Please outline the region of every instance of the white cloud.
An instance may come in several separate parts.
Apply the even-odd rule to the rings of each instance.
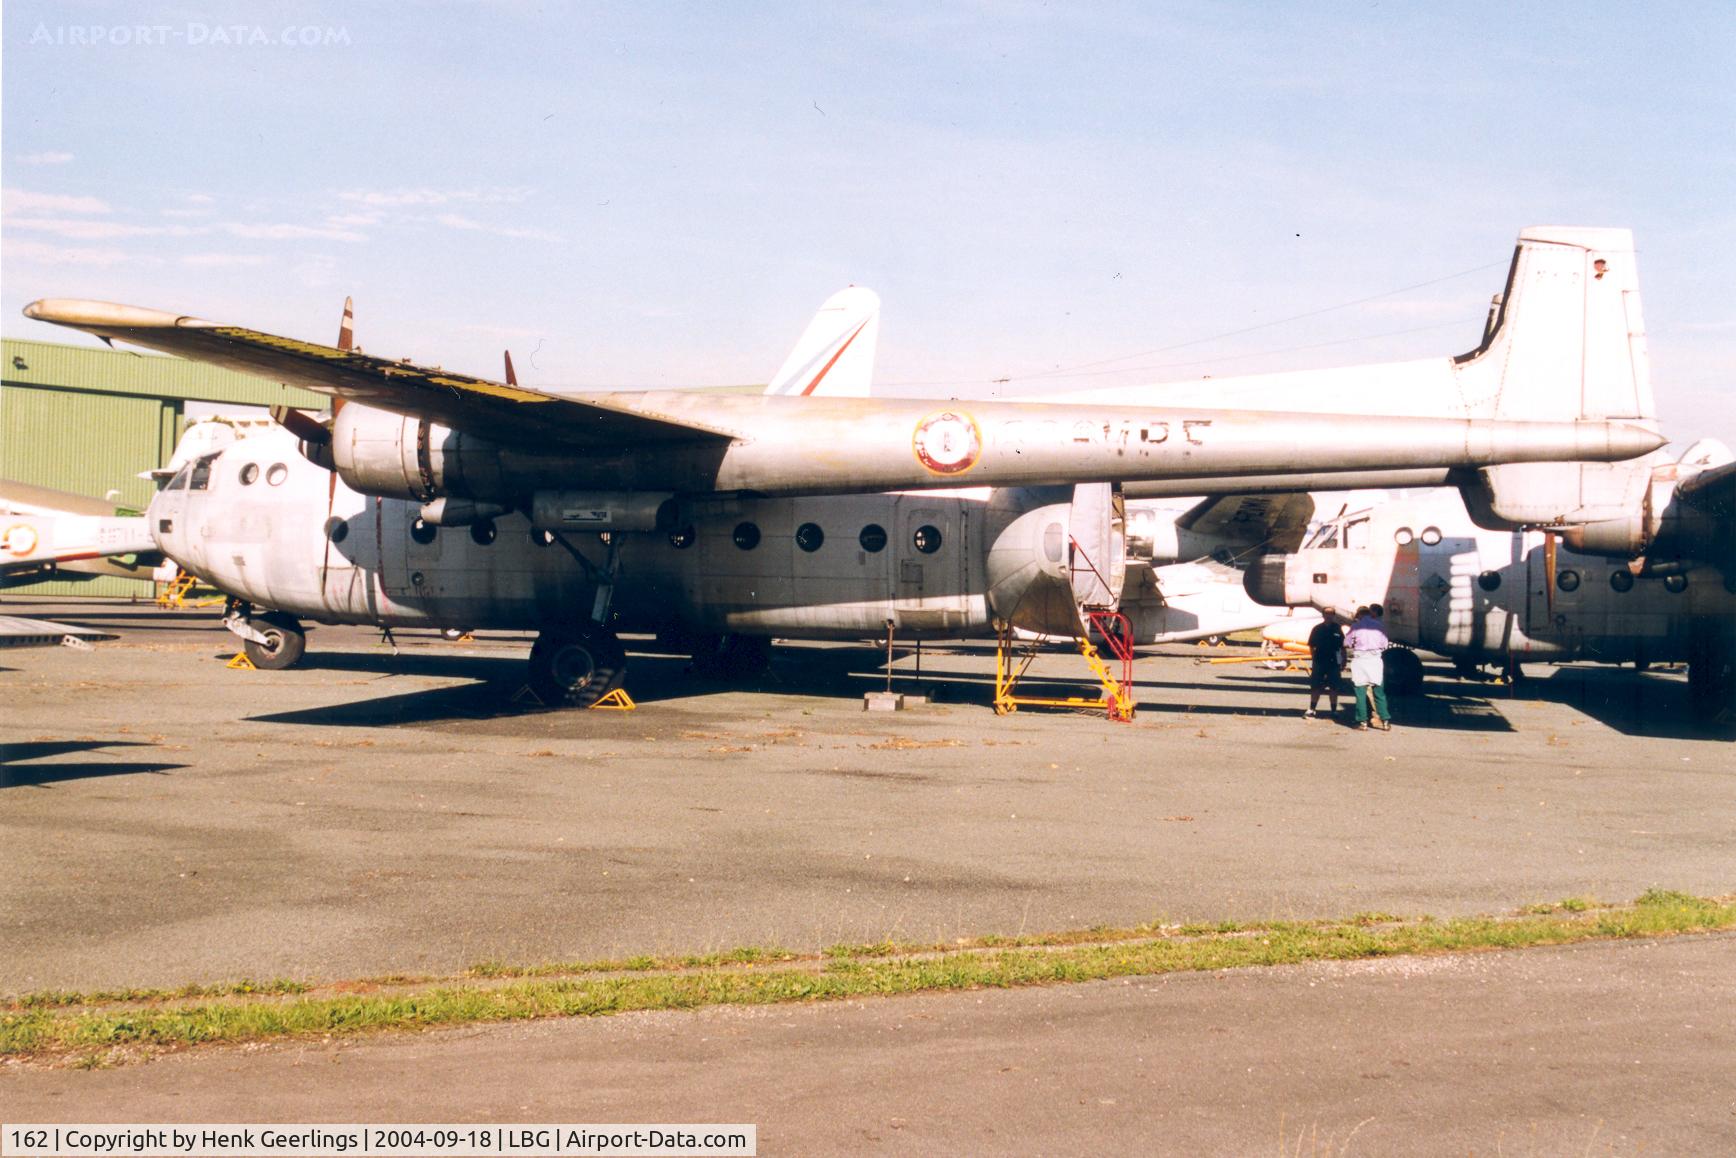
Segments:
[[[46,267],[71,266],[112,266],[139,260],[135,256],[114,248],[66,247],[28,240],[12,240],[6,245],[6,256],[9,262]]]
[[[232,236],[260,240],[289,240],[310,239],[348,241],[365,241],[365,235],[350,230],[321,226],[312,226],[284,223],[256,224],[232,222],[224,222],[213,227]]]
[[[192,193],[186,195],[186,200],[190,203],[196,205],[211,205],[215,204],[216,198],[212,195],[201,193]]]
[[[45,217],[13,217],[9,210],[5,217],[6,228],[13,230],[30,230],[78,240],[102,240],[126,237],[155,236],[187,236],[204,231],[204,227],[194,227],[179,225],[144,225],[110,221],[100,221]]]
[[[431,206],[457,203],[476,204],[499,204],[518,203],[527,199],[533,191],[530,187],[487,187],[474,189],[443,190],[426,188],[387,190],[354,190],[340,191],[338,195],[341,199],[371,206],[386,207]]]
[[[15,159],[18,163],[35,166],[68,164],[76,158],[73,153],[61,151],[48,151],[44,152],[16,155]]]
[[[486,233],[502,237],[554,241],[563,240],[556,235],[538,230],[491,225],[456,213],[443,213],[427,219],[449,228]]]
[[[110,206],[99,198],[84,196],[43,193],[8,187],[0,191],[0,210],[7,216],[20,213],[48,213],[99,214],[112,212]]]
[[[222,222],[194,225],[170,224],[141,224],[113,221],[98,221],[64,218],[7,216],[4,223],[8,229],[41,232],[76,240],[104,240],[129,237],[189,237],[218,233],[249,240],[320,240],[353,242],[365,240],[365,235],[346,229],[285,223]]]
[[[181,264],[200,267],[223,267],[258,266],[266,264],[267,258],[262,255],[248,254],[198,253],[184,255],[180,258]]]
[[[328,215],[325,220],[328,225],[343,227],[354,227],[378,225],[382,217],[377,213],[345,213]]]

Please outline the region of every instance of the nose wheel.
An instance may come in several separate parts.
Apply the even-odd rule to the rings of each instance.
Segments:
[[[529,687],[548,706],[589,707],[622,685],[626,668],[626,653],[614,633],[593,624],[575,628],[551,628],[541,633],[533,646],[529,660]]]
[[[305,631],[295,617],[279,612],[269,612],[252,616],[248,624],[260,638],[243,637],[243,649],[255,667],[264,670],[280,670],[291,667],[300,661],[305,651]]]

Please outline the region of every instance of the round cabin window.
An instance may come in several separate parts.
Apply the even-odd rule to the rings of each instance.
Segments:
[[[761,539],[761,531],[754,522],[742,522],[735,527],[732,538],[735,545],[742,550],[751,550],[758,546]]]
[[[434,542],[437,532],[437,526],[418,517],[410,526],[410,536],[415,542],[426,545]]]
[[[257,481],[260,472],[258,463],[250,462],[243,465],[239,473],[239,480],[243,486],[250,485]]]
[[[926,554],[932,554],[938,551],[942,545],[942,536],[939,529],[931,525],[923,525],[916,530],[913,535],[913,544],[917,551]]]
[[[859,543],[863,550],[873,554],[883,550],[887,543],[887,534],[884,528],[876,524],[869,524],[862,529],[859,536]]]
[[[272,486],[279,486],[287,479],[288,469],[285,463],[275,463],[266,471],[266,482]]]
[[[811,553],[817,551],[822,545],[825,537],[823,530],[819,525],[810,522],[802,524],[795,533],[795,540],[799,548],[806,552]]]

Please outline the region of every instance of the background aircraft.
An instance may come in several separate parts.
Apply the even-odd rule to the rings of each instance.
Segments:
[[[74,578],[107,575],[148,579],[161,557],[143,516],[117,516],[112,502],[7,480],[0,480],[0,587],[37,581],[49,577]]]
[[[1736,574],[1729,557],[1736,535],[1736,474],[1726,447],[1706,439],[1670,463],[1651,458],[1630,468],[1647,482],[1626,517],[1567,530],[1563,545],[1552,531],[1479,528],[1457,490],[1437,490],[1347,514],[1324,525],[1301,551],[1259,559],[1246,574],[1249,593],[1269,605],[1307,606],[1344,618],[1359,605],[1382,602],[1393,641],[1446,655],[1468,670],[1487,662],[1513,668],[1525,660],[1591,660],[1612,663],[1688,662],[1691,706],[1702,719],[1726,718],[1736,710]],[[1412,652],[1389,651],[1388,676],[1400,688],[1421,682],[1422,664]],[[1572,466],[1559,468],[1564,477],[1579,473]]]

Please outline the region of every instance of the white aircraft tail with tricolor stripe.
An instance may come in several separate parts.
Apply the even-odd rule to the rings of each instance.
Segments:
[[[879,296],[865,287],[851,286],[831,296],[821,307],[766,390],[767,395],[803,396],[866,397],[870,392],[879,324]]]

